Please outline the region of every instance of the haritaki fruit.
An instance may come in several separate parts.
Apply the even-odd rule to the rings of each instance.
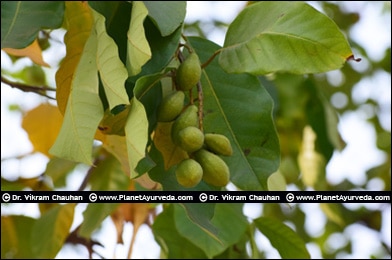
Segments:
[[[226,136],[219,134],[210,133],[206,133],[205,136],[204,141],[206,145],[207,149],[216,154],[221,155],[227,156],[231,156],[233,153],[232,147],[229,140]]]
[[[198,128],[194,126],[189,126],[179,131],[177,139],[178,139],[179,146],[184,150],[190,153],[194,152],[198,150],[203,147],[204,141],[204,133]]]
[[[178,138],[179,136],[179,132],[187,127],[192,126],[197,127],[198,125],[198,109],[196,105],[190,105],[177,117],[172,126],[171,132],[171,136],[174,143],[175,144],[179,146],[180,142]]]
[[[193,159],[185,159],[178,164],[176,169],[175,172],[176,178],[179,184],[183,186],[184,187],[190,188],[196,186],[202,179],[203,174],[203,170],[201,166],[198,162]]]
[[[229,169],[226,163],[217,155],[204,149],[200,149],[193,154],[196,161],[199,162],[203,170],[203,180],[208,184],[219,187],[224,187],[229,183],[230,179],[230,174]]]
[[[158,122],[169,122],[174,120],[181,112],[184,106],[184,103],[185,95],[183,91],[176,91],[171,93],[162,99],[162,101],[159,106],[157,112],[157,118]]]
[[[192,89],[197,83],[200,80],[201,76],[201,66],[200,61],[198,55],[194,52],[193,52],[189,54],[189,55],[180,65],[177,70],[176,77],[176,82],[179,89],[184,91]]]

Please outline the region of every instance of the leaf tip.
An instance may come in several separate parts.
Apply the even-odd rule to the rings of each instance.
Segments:
[[[355,58],[354,55],[350,55],[350,56],[346,58],[346,61],[351,61],[352,60],[358,62],[359,62],[363,59],[359,58]]]

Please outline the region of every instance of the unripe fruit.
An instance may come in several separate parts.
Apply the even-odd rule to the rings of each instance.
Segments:
[[[185,159],[178,164],[176,169],[175,172],[178,183],[184,187],[186,187],[190,188],[195,186],[201,181],[203,174],[203,170],[200,164],[196,161],[192,159]]]
[[[207,149],[216,154],[221,155],[227,156],[231,156],[233,152],[232,147],[229,140],[226,136],[220,134],[206,133],[205,135],[205,139],[204,141],[207,147]]]
[[[201,66],[200,61],[197,54],[195,52],[191,52],[188,56],[183,63],[181,63],[177,70],[176,77],[176,81],[179,89],[184,91],[192,89],[197,83],[200,79],[201,75]]]
[[[230,172],[228,167],[226,163],[218,156],[204,149],[201,149],[194,153],[195,160],[200,163],[203,170],[203,180],[207,183],[211,185],[221,187],[225,186],[229,183],[230,179]]]
[[[178,135],[181,130],[187,127],[192,126],[197,127],[198,125],[198,114],[197,116],[198,109],[196,105],[191,105],[185,109],[178,117],[174,122],[172,126],[171,132],[171,136],[174,143],[174,144],[179,145]]]
[[[169,122],[174,120],[181,112],[183,108],[184,104],[185,95],[183,91],[175,91],[164,98],[158,108],[157,113],[157,120],[160,122]]]
[[[184,150],[190,153],[194,152],[198,150],[203,147],[204,141],[204,135],[202,131],[198,128],[194,126],[189,126],[179,131],[177,139],[179,143],[178,145]]]

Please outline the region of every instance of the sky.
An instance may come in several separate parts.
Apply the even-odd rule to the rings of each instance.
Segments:
[[[338,183],[346,178],[356,184],[361,185],[366,180],[364,171],[382,162],[386,155],[375,148],[375,133],[373,129],[366,121],[369,115],[365,112],[359,113],[347,113],[340,118],[339,130],[343,138],[347,143],[347,147],[341,152],[335,152],[327,167],[327,178],[332,183]],[[25,132],[21,127],[21,114],[17,112],[10,112],[7,106],[18,103],[25,112],[47,99],[33,94],[26,94],[2,84],[1,89],[1,159],[31,153],[32,147]],[[368,1],[363,2],[345,2],[345,6],[351,11],[360,11],[362,16],[360,22],[352,28],[354,40],[363,45],[370,56],[376,60],[381,59],[384,50],[391,45],[391,18],[381,16],[379,8]],[[380,101],[383,107],[382,116],[383,126],[387,129],[391,130],[391,78],[385,73],[381,73],[374,77],[361,82],[353,89],[353,97],[356,102],[362,102],[370,97]],[[186,21],[191,22],[198,18],[207,21],[214,17],[225,22],[230,23],[247,2],[241,1],[188,1]],[[11,179],[15,176],[28,177],[37,176],[44,171],[48,160],[45,156],[38,154],[24,157],[21,161],[11,159],[2,164],[2,177]],[[335,241],[342,243],[350,237],[356,237],[353,244],[355,249],[353,255],[342,255],[341,258],[358,258],[369,253],[373,246],[372,242],[379,239],[376,234],[360,226],[353,226],[346,230],[344,236],[338,235],[334,236],[330,243],[333,248]],[[159,246],[155,241],[149,228],[143,225],[138,233],[132,258],[155,258],[159,256]],[[312,212],[311,218],[319,221],[306,222],[306,226],[312,234],[316,235],[321,232],[326,219],[316,204],[302,204],[307,212]],[[124,246],[105,243],[105,250],[99,253],[108,258],[113,257],[113,251],[118,258],[124,258],[128,249],[130,236],[124,238]],[[59,44],[54,51],[44,53],[44,60],[51,65],[56,65],[65,53],[64,47]],[[391,242],[390,226],[391,222],[391,207],[384,209],[383,238],[390,246]],[[66,246],[56,258],[76,258],[86,254],[85,249]],[[258,240],[267,251],[267,258],[275,258],[280,256],[266,238],[258,234]],[[25,60],[13,66],[2,52],[1,57],[2,68],[17,71],[30,61]],[[97,233],[96,237],[109,236],[116,237],[114,226],[109,220],[105,220],[101,233]],[[262,207],[253,204],[244,206],[244,214],[250,218],[258,217],[262,211]],[[224,32],[211,29],[208,38],[222,46],[224,39]],[[26,205],[16,204],[12,208],[2,209],[2,213],[7,212],[26,213]],[[307,245],[313,259],[322,257],[315,245]],[[382,190],[382,183],[376,181],[367,185],[370,190]],[[39,215],[38,209],[33,205],[29,205],[28,215],[35,217]],[[55,70],[47,70],[49,85],[54,86],[54,78]],[[84,206],[80,204],[74,227],[81,219],[81,213]],[[129,235],[132,230],[132,225],[128,224],[125,230]],[[79,177],[75,174],[73,183],[79,183]],[[62,33],[54,37],[61,41]],[[335,78],[334,72],[330,72],[330,77]],[[309,2],[313,5],[317,8],[317,3]],[[346,162],[356,162],[350,164]],[[376,207],[380,205],[370,205]]]

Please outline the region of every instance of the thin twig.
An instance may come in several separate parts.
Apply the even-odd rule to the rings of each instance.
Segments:
[[[215,51],[211,57],[204,63],[201,65],[201,67],[202,69],[206,67],[206,65],[207,67],[209,63],[211,63],[214,58],[220,53],[222,49],[218,49],[220,50]]]
[[[203,92],[201,82],[199,81],[196,86],[197,86],[198,95],[198,99],[199,103],[198,109],[199,127],[202,132],[204,132],[203,129]]]
[[[57,91],[55,90],[57,89],[46,86],[33,86],[22,83],[16,82],[11,81],[1,76],[1,82],[8,85],[13,88],[16,88],[22,91],[27,92],[32,92],[37,94],[54,100],[55,98],[49,96],[44,93],[46,91]]]

